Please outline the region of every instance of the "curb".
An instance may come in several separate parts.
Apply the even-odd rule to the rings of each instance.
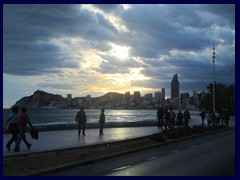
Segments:
[[[92,159],[77,163],[61,166],[38,172],[31,174],[28,175],[31,176],[43,176],[48,174],[57,172],[63,170],[65,170],[77,167],[78,166],[82,166],[94,163],[100,161],[105,160],[116,157],[132,153],[148,149],[166,145],[171,144],[176,142],[180,142],[186,140],[196,138],[202,136],[210,135],[213,134],[218,133],[223,131],[235,129],[236,128],[224,128],[218,130],[206,132],[205,133],[197,134],[189,136],[176,139],[170,139],[165,142],[161,142],[161,143],[156,142],[156,144],[143,146],[138,148],[123,152],[104,156],[102,157]],[[89,145],[91,146],[102,145],[112,143],[116,143],[120,142],[125,141],[136,139],[146,138],[152,136],[150,135],[146,136],[131,139],[118,141],[111,142],[107,143],[103,143],[94,145]],[[76,149],[74,148],[68,148],[71,149]],[[62,151],[60,150],[55,150],[58,151]]]

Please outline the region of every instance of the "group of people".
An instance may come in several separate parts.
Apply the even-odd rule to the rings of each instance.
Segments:
[[[8,124],[8,130],[12,135],[12,136],[8,142],[7,141],[6,147],[9,151],[11,150],[11,146],[14,141],[15,141],[14,153],[15,152],[20,152],[20,145],[22,139],[29,150],[31,147],[31,143],[28,142],[25,134],[27,129],[27,125],[28,123],[33,130],[33,127],[28,115],[27,114],[27,109],[24,107],[21,108],[21,112],[19,113],[18,114],[19,108],[18,106],[12,106],[12,111],[9,116],[4,126],[3,131]],[[87,121],[86,115],[84,111],[84,108],[81,108],[78,112],[76,116],[76,121],[78,124],[78,136],[80,136],[82,129],[82,134],[85,135],[85,125]],[[105,111],[102,107],[99,120],[100,128],[99,134],[103,136],[103,126],[105,122],[105,116],[104,111]]]
[[[78,124],[78,136],[80,136],[81,132],[82,129],[82,135],[86,136],[84,135],[86,135],[85,132],[85,125],[87,121],[86,114],[84,111],[84,110],[83,106],[78,112],[76,116],[76,121]],[[99,121],[100,128],[99,133],[101,135],[103,135],[103,126],[105,122],[105,113],[104,115],[105,108],[104,110],[102,107],[100,116]]]
[[[162,130],[164,126],[165,129],[169,128],[173,128],[174,125],[182,126],[183,124],[183,119],[184,121],[184,125],[188,127],[189,121],[191,119],[190,114],[187,108],[184,112],[183,114],[180,109],[179,113],[178,111],[177,117],[177,121],[175,123],[175,119],[176,117],[175,112],[170,107],[169,111],[167,107],[163,108],[161,105],[157,112],[157,117],[158,121],[157,125],[159,129],[160,127]]]
[[[21,112],[19,113],[18,114],[19,108],[18,106],[14,106],[12,109],[12,111],[9,116],[5,124],[3,129],[5,129],[5,128],[9,122],[8,130],[12,135],[11,139],[7,142],[6,147],[10,152],[11,148],[11,144],[15,141],[14,153],[15,152],[19,152],[20,150],[20,145],[22,139],[29,150],[30,149],[32,144],[27,141],[25,133],[27,128],[27,124],[28,124],[33,128],[32,124],[30,121],[28,116],[26,112],[27,112],[26,108],[24,107],[21,108]]]
[[[211,113],[209,111],[205,112],[204,110],[199,114],[201,117],[202,121],[202,125],[204,125],[205,118],[207,121],[209,127],[212,123],[213,127],[215,125],[219,125],[221,120],[221,122],[222,126],[224,124],[227,126],[229,126],[229,123],[230,115],[228,110],[223,110],[220,112],[218,111]]]

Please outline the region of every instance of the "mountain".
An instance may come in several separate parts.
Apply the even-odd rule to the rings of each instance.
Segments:
[[[29,109],[59,109],[78,108],[82,107],[96,109],[100,108],[113,109],[155,109],[159,106],[159,102],[152,99],[147,98],[143,97],[134,98],[134,96],[129,96],[127,97],[123,94],[118,93],[114,92],[109,92],[102,96],[98,97],[92,97],[89,95],[85,97],[65,98],[60,95],[56,95],[48,93],[43,91],[38,90],[33,93],[33,95],[24,97],[15,103],[15,105],[19,105],[17,106],[22,107],[24,106]]]
[[[43,91],[38,90],[36,91],[35,91],[33,95],[26,97],[24,97],[18,101],[17,101],[15,105],[17,105],[21,107],[24,106],[27,108],[35,109],[36,108],[40,108],[49,107],[51,104],[56,103],[62,104],[63,102],[65,105],[66,99],[67,98],[64,98],[60,95],[56,95],[47,93]]]

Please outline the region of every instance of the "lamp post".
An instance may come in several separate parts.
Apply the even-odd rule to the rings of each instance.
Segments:
[[[215,56],[216,52],[215,54],[215,49],[214,40],[213,42],[213,46],[212,51],[213,49],[213,56],[212,57],[213,61],[212,59],[213,67],[213,112],[215,112]]]

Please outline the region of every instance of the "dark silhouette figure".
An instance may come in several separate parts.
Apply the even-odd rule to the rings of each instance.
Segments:
[[[78,136],[80,136],[81,132],[81,128],[82,130],[83,135],[85,135],[85,126],[86,120],[87,122],[85,111],[84,113],[84,108],[82,107],[80,111],[79,110],[76,116],[76,122],[78,122]]]
[[[180,126],[182,126],[182,123],[183,115],[181,111],[182,110],[180,110],[177,115],[177,119],[179,127]]]
[[[102,107],[101,112],[99,120],[100,128],[100,133],[99,131],[100,135],[103,135],[103,126],[105,122],[105,116],[104,111],[105,111]]]
[[[229,127],[229,123],[230,115],[228,110],[225,110],[223,113],[223,118],[225,123],[227,127]]]
[[[221,119],[221,115],[218,110],[217,112],[216,110],[215,114],[216,118],[216,124],[219,125]]]
[[[202,125],[204,125],[204,121],[206,116],[206,114],[204,110],[199,114],[201,117],[202,121]]]
[[[212,122],[214,127],[216,124],[217,120],[215,112],[213,112],[211,116]]]
[[[159,130],[160,126],[162,130],[163,125],[164,115],[164,111],[162,107],[160,107],[157,112],[157,115],[158,123],[157,124]]]
[[[19,148],[20,150],[19,146],[22,139],[28,148],[29,149],[31,148],[31,144],[27,141],[25,133],[26,132],[27,124],[28,124],[33,128],[32,124],[31,123],[27,114],[27,111],[25,107],[22,107],[21,110],[20,114],[17,117],[17,122],[19,133],[19,135],[17,139],[16,146],[15,144],[14,152],[18,152],[20,151]]]
[[[17,140],[19,131],[18,132],[17,122],[17,118],[19,107],[17,106],[13,106],[12,109],[12,111],[7,120],[4,126],[4,129],[8,123],[10,123],[8,127],[8,130],[12,135],[11,139],[10,139],[6,145],[6,147],[10,152],[11,148],[10,148],[12,143]]]
[[[189,122],[189,119],[192,119],[190,118],[190,114],[188,110],[189,109],[185,110],[184,114],[183,114],[185,121],[185,126],[188,126]]]
[[[170,115],[168,109],[166,108],[164,112],[165,123],[164,124],[165,129],[167,129],[167,127],[170,128]]]
[[[174,128],[173,127],[175,123],[174,121],[175,119],[175,112],[172,111],[172,108],[170,108],[169,114],[170,118],[169,116],[170,121],[169,122],[170,128]]]
[[[205,117],[207,121],[208,125],[208,128],[212,122],[211,117],[211,116],[210,112],[207,112]]]

